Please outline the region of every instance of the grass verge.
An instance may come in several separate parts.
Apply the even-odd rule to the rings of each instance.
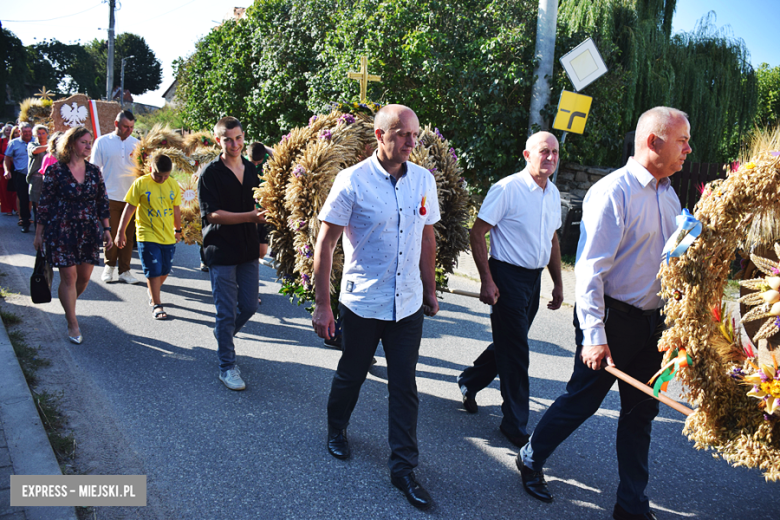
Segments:
[[[29,346],[25,340],[24,334],[19,330],[9,330],[8,334],[11,344],[30,390],[51,445],[64,474],[72,473],[66,471],[66,467],[71,467],[76,445],[73,435],[67,431],[65,417],[60,408],[59,404],[62,398],[63,393],[36,392],[35,388],[38,383],[37,370],[51,365],[50,360],[39,356],[39,348]],[[0,311],[0,315],[5,326],[22,324],[22,319],[12,312]]]

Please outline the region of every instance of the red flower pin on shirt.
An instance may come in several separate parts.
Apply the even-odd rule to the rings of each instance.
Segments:
[[[427,212],[427,210],[425,206],[426,204],[426,197],[424,196],[422,197],[421,206],[419,210],[420,215],[425,216]]]

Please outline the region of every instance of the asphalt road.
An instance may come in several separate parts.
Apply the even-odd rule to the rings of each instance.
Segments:
[[[217,519],[334,518],[459,518],[610,519],[618,480],[614,444],[619,404],[618,392],[611,392],[599,412],[568,439],[547,463],[546,472],[555,501],[545,505],[525,495],[513,460],[517,450],[499,433],[500,397],[497,380],[478,396],[479,413],[471,416],[462,410],[455,377],[491,341],[488,308],[473,298],[445,294],[438,316],[426,319],[418,369],[420,466],[415,472],[438,504],[431,513],[416,512],[390,483],[388,470],[386,364],[380,347],[349,427],[353,459],[340,462],[325,451],[327,394],[340,353],[324,346],[311,329],[309,314],[279,294],[272,269],[260,266],[262,306],[236,340],[238,360],[248,390],[232,393],[219,382],[215,340],[211,333],[214,312],[207,273],[199,272],[197,247],[177,245],[173,271],[162,291],[169,321],[153,321],[144,285],[105,284],[99,280],[102,267],[94,270],[92,282],[76,306],[85,341],[80,347],[67,342],[64,316],[59,301],[33,306],[26,295],[33,262],[32,235],[21,235],[14,219],[0,216],[0,285],[22,294],[9,297],[4,306],[23,317],[28,338],[54,365],[40,373],[43,388],[63,391],[62,403],[77,441],[76,470],[88,474],[146,474],[150,501],[145,508],[99,508],[97,518]],[[766,483],[759,471],[732,467],[707,452],[697,451],[682,434],[683,416],[664,406],[654,425],[649,496],[659,518],[774,519],[780,515],[779,483]],[[571,370],[574,347],[571,306],[554,312],[542,307],[531,331],[531,427],[563,389]],[[471,279],[452,277],[452,287],[479,290]],[[134,274],[142,279],[139,260],[132,261]]]

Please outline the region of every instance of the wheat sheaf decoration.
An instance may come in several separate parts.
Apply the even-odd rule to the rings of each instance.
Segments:
[[[713,182],[704,188],[701,199],[695,207],[694,216],[701,224],[700,235],[681,256],[663,261],[660,273],[668,329],[663,333],[659,348],[666,351],[665,364],[684,349],[691,361],[677,371],[684,388],[684,397],[697,408],[688,418],[683,431],[694,442],[697,449],[711,449],[732,465],[759,468],[767,480],[780,480],[780,372],[772,343],[765,340],[777,334],[780,322],[779,263],[756,254],[751,257],[758,269],[756,278],[743,281],[744,290],[755,291],[742,297],[742,303],[754,308],[741,317],[743,323],[764,320],[758,333],[752,334],[753,344],[741,332],[741,325],[736,317],[728,318],[723,297],[735,251],[741,249],[749,253],[761,243],[764,251],[773,249],[780,257],[780,245],[767,243],[778,239],[774,236],[762,236],[756,230],[756,222],[767,222],[767,215],[775,216],[780,199],[780,129],[765,135],[750,153],[750,158],[724,180]],[[761,223],[761,229],[772,229]]]
[[[175,173],[180,172],[185,174],[185,178],[179,181],[182,197],[181,211],[182,219],[182,240],[186,245],[200,244],[202,240],[202,225],[197,194],[197,179],[195,175],[199,168],[216,158],[220,154],[213,137],[210,133],[202,132],[191,134],[183,138],[168,126],[157,124],[137,143],[132,154],[134,176],[140,177],[151,172],[151,167],[155,157],[160,154],[167,155],[172,161]],[[176,175],[180,180],[182,175]]]
[[[373,126],[373,113],[379,105],[341,105],[328,114],[312,116],[308,126],[294,129],[275,146],[273,156],[264,166],[262,176],[263,182],[256,192],[258,203],[267,211],[266,218],[270,225],[271,246],[277,265],[277,273],[284,293],[301,303],[314,302],[313,256],[320,225],[317,217],[339,172],[369,157],[377,147]],[[455,267],[459,253],[468,248],[468,232],[465,226],[468,218],[470,199],[453,150],[437,129],[427,127],[421,130],[417,145],[411,154],[410,161],[427,169],[436,178],[442,219],[434,226],[437,242],[437,282],[443,286]],[[331,301],[335,303],[338,294],[343,266],[343,252],[340,243],[335,252],[330,284]]]

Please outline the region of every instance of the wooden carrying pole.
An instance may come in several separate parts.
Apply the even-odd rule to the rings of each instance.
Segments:
[[[687,416],[692,414],[693,410],[686,406],[662,394],[655,396],[653,390],[648,386],[616,368],[612,366],[606,366],[605,370],[619,379],[633,386],[643,392]],[[479,298],[479,293],[468,291],[447,288],[443,291],[449,293]]]
[[[618,369],[612,366],[606,366],[604,370],[621,380],[633,386],[641,391],[667,405],[685,415],[688,416],[692,414],[693,410],[686,406],[662,394],[655,396],[653,390],[648,386]]]

